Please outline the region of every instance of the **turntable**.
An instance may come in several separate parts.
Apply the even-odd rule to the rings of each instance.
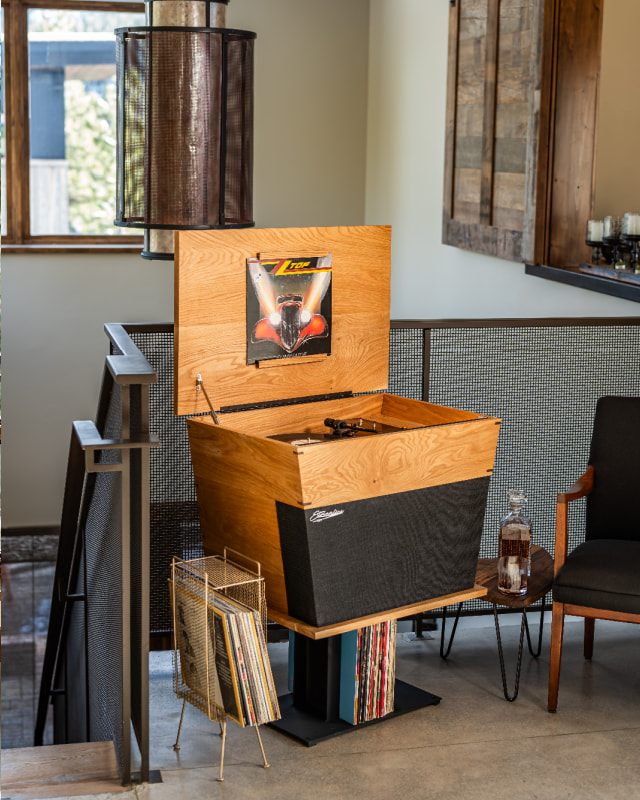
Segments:
[[[331,432],[318,433],[313,435],[305,433],[287,433],[272,435],[267,438],[286,442],[297,447],[302,447],[315,444],[319,444],[333,441],[337,438],[374,435],[401,430],[396,426],[380,423],[375,420],[364,419],[361,417],[356,419],[340,420],[326,418],[323,423]]]
[[[298,620],[309,626],[328,626],[473,588],[489,481],[493,466],[500,422],[497,418],[388,394],[390,229],[384,226],[361,227],[180,231],[176,238],[175,412],[190,417],[187,421],[205,555],[217,554],[227,545],[262,562],[270,619]],[[291,285],[279,279],[290,271]]]

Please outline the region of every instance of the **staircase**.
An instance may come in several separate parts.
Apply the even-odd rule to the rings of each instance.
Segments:
[[[91,742],[26,748],[4,749],[2,753],[2,800],[39,800],[43,798],[72,798],[79,795],[110,793],[134,793],[133,787],[122,786],[120,773],[113,742]]]

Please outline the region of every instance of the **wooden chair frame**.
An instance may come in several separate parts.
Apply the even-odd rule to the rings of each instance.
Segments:
[[[640,615],[561,603],[554,600],[552,610],[552,622],[548,700],[548,712],[555,713],[557,706],[565,615],[584,617],[584,659],[591,659],[593,654],[595,619],[602,619],[635,623],[640,625]],[[566,562],[568,546],[568,519],[569,503],[588,495],[593,490],[594,474],[593,466],[589,466],[585,473],[580,477],[568,491],[557,495],[554,576]]]

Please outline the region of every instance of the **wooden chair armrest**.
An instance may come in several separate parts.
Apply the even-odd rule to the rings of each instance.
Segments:
[[[590,494],[593,487],[594,468],[590,465],[585,473],[578,479],[568,491],[557,494],[555,543],[554,576],[566,561],[568,542],[568,503]]]
[[[567,503],[585,496],[591,492],[593,487],[593,481],[594,471],[593,466],[589,466],[583,475],[566,491],[557,495],[557,503]]]

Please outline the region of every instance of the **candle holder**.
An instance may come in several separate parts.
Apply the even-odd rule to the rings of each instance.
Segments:
[[[603,242],[604,224],[603,220],[597,220],[591,219],[587,221],[586,242],[587,246],[592,247],[592,264],[599,265],[603,256],[603,250],[602,252]]]
[[[592,248],[592,254],[591,263],[594,265],[599,265],[601,262],[604,255],[603,250],[603,241],[594,241],[587,239],[585,243],[588,246]]]
[[[629,267],[635,274],[640,274],[640,270],[638,265],[640,252],[640,234],[624,234],[623,237],[626,242],[628,242],[629,250],[630,254]]]
[[[636,274],[640,271],[638,268],[640,235],[640,214],[628,212],[624,214],[622,225],[622,236],[629,249],[630,254],[629,265],[630,269]]]
[[[604,242],[610,253],[608,263],[616,269],[623,269],[625,265],[624,261],[621,257],[621,251],[623,243],[621,236],[617,235],[617,236],[604,237]]]

